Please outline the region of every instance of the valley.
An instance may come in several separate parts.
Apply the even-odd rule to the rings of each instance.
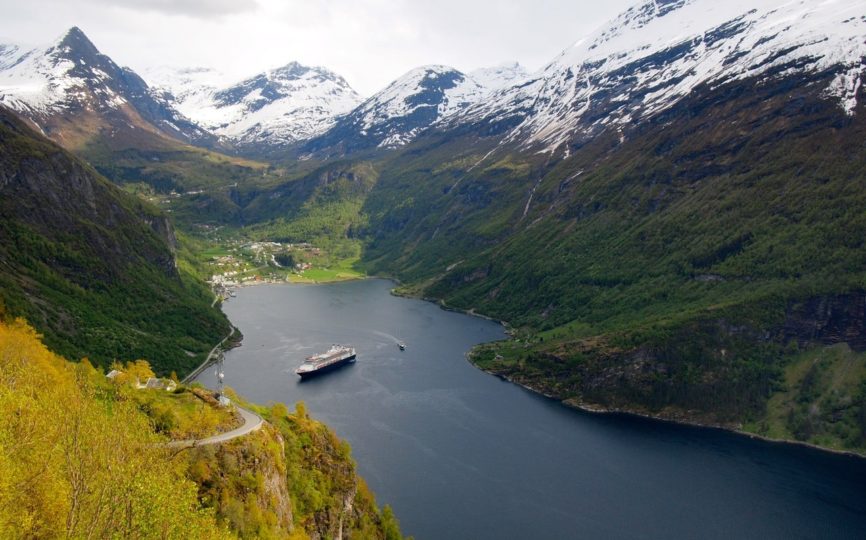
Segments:
[[[338,109],[305,135],[280,135],[269,148],[268,127],[256,128],[257,138],[229,141],[230,127],[218,142],[180,141],[153,121],[146,142],[93,131],[89,142],[71,146],[109,179],[160,208],[176,222],[185,267],[200,278],[232,283],[263,281],[321,282],[375,275],[399,279],[401,293],[434,299],[453,309],[468,310],[509,322],[515,339],[479,348],[472,356],[478,366],[572,404],[731,427],[760,426],[771,397],[784,386],[784,370],[797,354],[842,341],[859,350],[858,315],[838,323],[836,313],[797,313],[812,330],[806,336],[791,325],[798,305],[861,295],[863,279],[859,209],[863,164],[860,86],[848,80],[863,46],[855,40],[863,20],[848,17],[849,5],[837,13],[812,6],[808,26],[768,31],[781,9],[769,0],[760,9],[737,18],[738,4],[716,8],[693,29],[699,37],[668,49],[658,40],[672,20],[690,20],[694,2],[636,6],[531,76],[516,65],[467,74],[436,64],[413,70],[364,101],[337,74],[295,63],[221,89],[210,70],[154,73],[153,99],[202,119],[213,109],[261,111],[325,99],[319,92],[336,85],[330,103]],[[79,29],[72,29],[44,58],[92,57],[99,54]],[[773,50],[783,41],[791,46],[743,71],[723,58],[745,58],[745,42]],[[568,68],[575,65],[595,94],[592,108],[581,107],[589,94],[569,90]],[[635,100],[651,91],[640,80],[680,81],[639,106]],[[846,30],[820,42],[821,30],[837,17]],[[854,384],[843,399],[855,410],[866,398]],[[843,445],[863,449],[865,425]],[[688,65],[709,62],[703,80],[688,72]],[[632,84],[619,102],[608,90]],[[558,118],[547,130],[537,131],[542,118]],[[108,93],[95,84],[87,86],[95,97]],[[529,108],[527,91],[542,96]],[[633,110],[630,124],[618,111]],[[110,103],[102,117],[113,122]],[[604,62],[617,49],[623,57]],[[577,108],[565,115],[567,99]],[[853,84],[854,95],[838,85]]]
[[[592,470],[594,448],[618,455],[640,470],[652,468],[660,442],[623,433],[658,432],[703,449],[683,459],[734,467],[707,448],[719,446],[777,463],[806,463],[839,479],[840,492],[850,493],[840,470],[862,471],[857,458],[811,455],[812,448],[776,448],[710,431],[651,423],[628,415],[709,427],[866,457],[866,212],[866,21],[860,0],[637,0],[532,71],[513,61],[466,70],[441,63],[416,64],[374,92],[358,92],[339,72],[309,62],[312,53],[237,76],[236,66],[123,66],[75,25],[45,45],[0,44],[0,318],[9,341],[20,340],[76,401],[121,407],[139,429],[130,440],[182,439],[199,425],[222,432],[232,423],[194,384],[158,398],[115,390],[97,376],[121,365],[157,377],[180,379],[192,373],[212,387],[211,371],[197,372],[225,336],[235,401],[264,418],[265,428],[230,444],[195,450],[197,462],[168,474],[186,490],[177,514],[202,510],[204,537],[221,527],[238,537],[321,538],[346,535],[353,538],[401,538],[391,508],[379,511],[341,440],[309,417],[303,401],[292,414],[280,401],[309,398],[311,411],[361,448],[358,468],[423,537],[529,537],[537,523],[550,523],[549,538],[581,526],[593,537],[625,537],[639,529],[587,522],[579,511],[528,509],[530,523],[506,513],[482,528],[467,515],[452,529],[428,510],[435,502],[386,477],[389,460],[402,462],[405,478],[418,471],[476,471],[470,495],[505,466],[521,469],[519,458],[494,451],[511,427],[464,391],[467,384],[509,412],[534,438],[527,455],[551,443],[551,463],[566,469],[575,433],[626,440],[656,450],[631,456],[603,444],[583,450],[581,468]],[[371,366],[355,366],[332,377],[343,388],[380,414],[368,428],[383,440],[373,442],[355,429],[369,420],[329,406],[333,396],[316,384],[286,388],[283,360],[310,346],[297,341],[301,330],[310,341],[354,336],[371,355]],[[632,524],[651,506],[668,514],[652,528],[654,537],[699,536],[700,521],[680,520],[674,493],[670,508],[640,498]],[[810,497],[798,495],[750,523],[774,538],[792,531],[769,516],[797,516]],[[593,501],[569,498],[582,479],[571,476],[555,499],[592,507]],[[464,431],[473,457],[465,459],[443,426]],[[412,340],[403,356],[391,344],[411,320]],[[514,483],[540,493],[544,469]],[[546,397],[550,407],[514,388],[501,392],[499,378]],[[443,428],[435,440],[413,430],[413,423]],[[507,490],[513,507],[531,508],[532,499]],[[446,496],[429,475],[412,485]],[[490,321],[436,311],[419,299]],[[610,502],[632,498],[627,489],[609,488]],[[834,503],[821,507],[826,519],[846,511]],[[427,327],[436,337],[411,357]],[[342,321],[335,336],[322,312]],[[456,346],[437,357],[435,342]],[[361,298],[370,304],[345,320]],[[400,447],[393,439],[415,441],[417,448]],[[772,483],[787,478],[771,465]],[[454,462],[435,459],[445,447]],[[393,456],[416,451],[406,463]],[[848,538],[844,525],[830,536]],[[246,399],[278,404],[259,408]],[[843,497],[857,508],[863,498]]]

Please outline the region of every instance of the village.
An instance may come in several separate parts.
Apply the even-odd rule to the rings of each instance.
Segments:
[[[252,242],[245,242],[238,240],[230,240],[206,252],[206,263],[210,269],[210,276],[208,280],[218,300],[225,301],[235,296],[235,291],[238,287],[258,284],[275,283],[316,283],[354,279],[364,277],[350,266],[353,261],[339,261],[332,263],[326,253],[320,248],[308,243],[283,243],[270,241]]]

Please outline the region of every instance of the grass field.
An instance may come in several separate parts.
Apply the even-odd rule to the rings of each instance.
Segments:
[[[336,262],[336,264],[326,268],[311,268],[298,274],[292,274],[288,277],[292,283],[320,283],[362,279],[367,275],[357,269],[358,258],[351,258],[342,260]]]
[[[226,256],[230,254],[230,252],[227,247],[223,246],[215,245],[204,250],[200,252],[200,257],[205,260],[209,260],[210,258],[217,257]]]

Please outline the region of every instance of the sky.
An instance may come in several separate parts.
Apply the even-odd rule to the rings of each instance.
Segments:
[[[161,66],[215,68],[226,74],[226,82],[233,82],[250,75],[295,61],[308,65],[323,66],[345,77],[351,86],[364,96],[371,95],[410,69],[427,64],[445,64],[464,71],[517,61],[532,72],[553,59],[557,54],[638,1],[634,0],[375,0],[0,0],[0,41],[37,45],[51,43],[72,26],[79,26],[102,52],[139,72]]]

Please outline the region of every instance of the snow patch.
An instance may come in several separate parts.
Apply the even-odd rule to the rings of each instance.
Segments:
[[[843,107],[847,115],[853,116],[858,102],[857,98],[861,88],[863,75],[866,70],[866,66],[860,65],[852,67],[846,71],[838,74],[829,87],[826,92],[827,96],[840,99]]]
[[[612,126],[623,127],[663,111],[691,93],[699,84],[715,87],[726,82],[758,77],[771,72],[783,77],[786,73],[840,71],[825,93],[837,99],[848,115],[855,111],[866,59],[866,19],[862,0],[649,0],[639,3],[590,36],[575,43],[539,71],[509,87],[503,88],[446,121],[450,125],[479,122],[494,123],[509,121],[517,126],[504,136],[506,141],[540,148],[540,152],[553,153],[575,137],[589,137],[600,129]]]

